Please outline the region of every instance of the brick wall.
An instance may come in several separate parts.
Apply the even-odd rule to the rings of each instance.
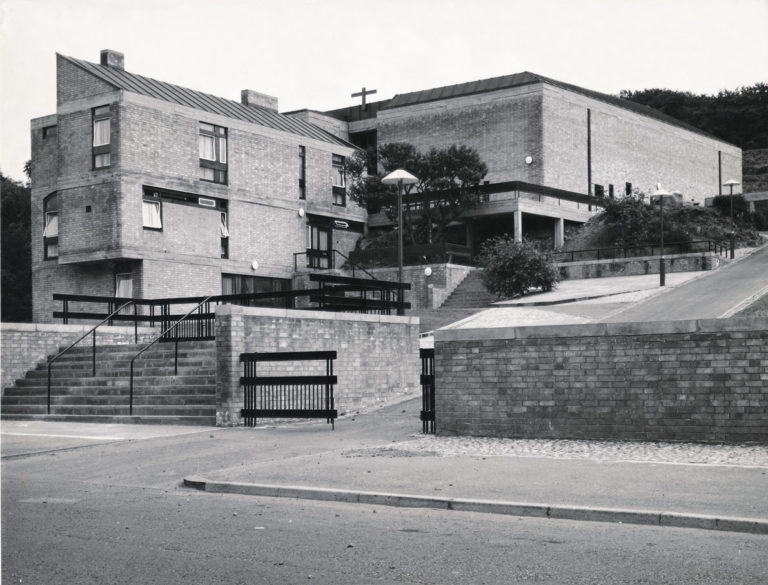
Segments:
[[[424,309],[438,309],[442,304],[473,268],[466,266],[447,263],[439,264],[403,266],[403,280],[411,284],[411,289],[405,293],[405,300],[411,303],[411,310]],[[367,270],[378,279],[382,280],[397,281],[397,268],[376,268]],[[431,269],[431,273],[428,277],[425,272],[426,267]]]
[[[659,257],[638,257],[626,259],[617,259],[558,263],[557,266],[561,280],[641,275],[646,274],[658,274],[660,266]],[[716,269],[728,261],[721,256],[709,252],[707,253],[671,255],[665,256],[665,273],[705,271]]]
[[[702,203],[704,198],[718,193],[720,180],[718,174],[718,150],[722,157],[722,181],[729,177],[741,180],[741,150],[737,147],[715,139],[572,92],[545,84],[543,89],[544,185],[585,193],[588,185],[587,160],[587,110],[591,111],[592,184],[603,185],[607,197],[609,184],[613,184],[617,196],[623,195],[626,181],[646,193],[652,193],[660,182],[665,189],[681,191],[687,200],[695,199]]]
[[[339,353],[333,369],[339,381],[335,389],[336,407],[340,414],[391,402],[418,391],[420,370],[418,337],[419,323],[418,318],[283,310],[229,306],[220,306],[216,313],[217,375],[217,425],[239,425],[243,394],[238,380],[243,374],[239,357],[242,352],[265,351],[290,351],[335,350]]]
[[[436,402],[437,429],[439,434],[537,438],[722,441],[768,441],[768,318],[734,318],[722,320],[634,323],[438,331],[435,338]]]
[[[50,356],[54,355],[88,331],[91,326],[79,325],[0,323],[2,359],[2,388],[4,389],[13,385],[16,379],[22,378],[28,370],[33,369],[40,362]],[[97,343],[117,344],[134,342],[134,330],[130,327],[112,327],[97,330]],[[155,333],[155,329],[139,328],[139,342],[146,340]],[[89,338],[80,342],[84,344],[91,343]]]

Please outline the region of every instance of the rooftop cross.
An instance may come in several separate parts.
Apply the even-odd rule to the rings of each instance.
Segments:
[[[351,97],[362,97],[362,108],[366,110],[366,96],[377,93],[377,90],[367,90],[364,86],[361,91],[351,94]]]

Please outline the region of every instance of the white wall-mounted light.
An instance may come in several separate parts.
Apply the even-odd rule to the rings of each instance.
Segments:
[[[341,229],[347,229],[350,227],[349,226],[348,222],[339,220],[335,220],[334,223],[334,227]]]
[[[299,208],[298,211],[298,216],[300,217],[304,217],[305,214],[305,210],[303,208]]]
[[[251,264],[251,268],[255,271],[258,270],[259,266],[259,264],[257,260],[253,260]]]
[[[527,165],[531,165],[533,162],[533,157],[529,155],[525,157],[525,162]]]
[[[431,267],[427,267],[424,269],[424,273],[427,277],[431,276],[432,272],[432,271]]]

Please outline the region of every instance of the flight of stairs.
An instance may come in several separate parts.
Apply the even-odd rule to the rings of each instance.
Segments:
[[[486,307],[499,300],[494,294],[488,292],[485,288],[480,277],[480,270],[472,270],[460,284],[453,291],[440,308],[479,308]]]
[[[216,401],[215,342],[211,341],[179,342],[178,375],[174,375],[174,343],[157,343],[135,361],[133,415],[129,415],[129,384],[130,360],[144,345],[110,345],[97,347],[96,360],[96,376],[92,375],[92,349],[87,346],[74,348],[59,358],[52,366],[51,399],[51,412],[47,415],[47,362],[43,361],[30,371],[12,387],[4,389],[0,411],[4,420],[33,419],[113,423],[141,423],[207,425],[215,425]]]

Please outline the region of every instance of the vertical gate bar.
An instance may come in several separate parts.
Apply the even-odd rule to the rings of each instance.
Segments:
[[[96,377],[95,376],[96,372],[96,329],[94,329],[92,333],[92,376]]]

